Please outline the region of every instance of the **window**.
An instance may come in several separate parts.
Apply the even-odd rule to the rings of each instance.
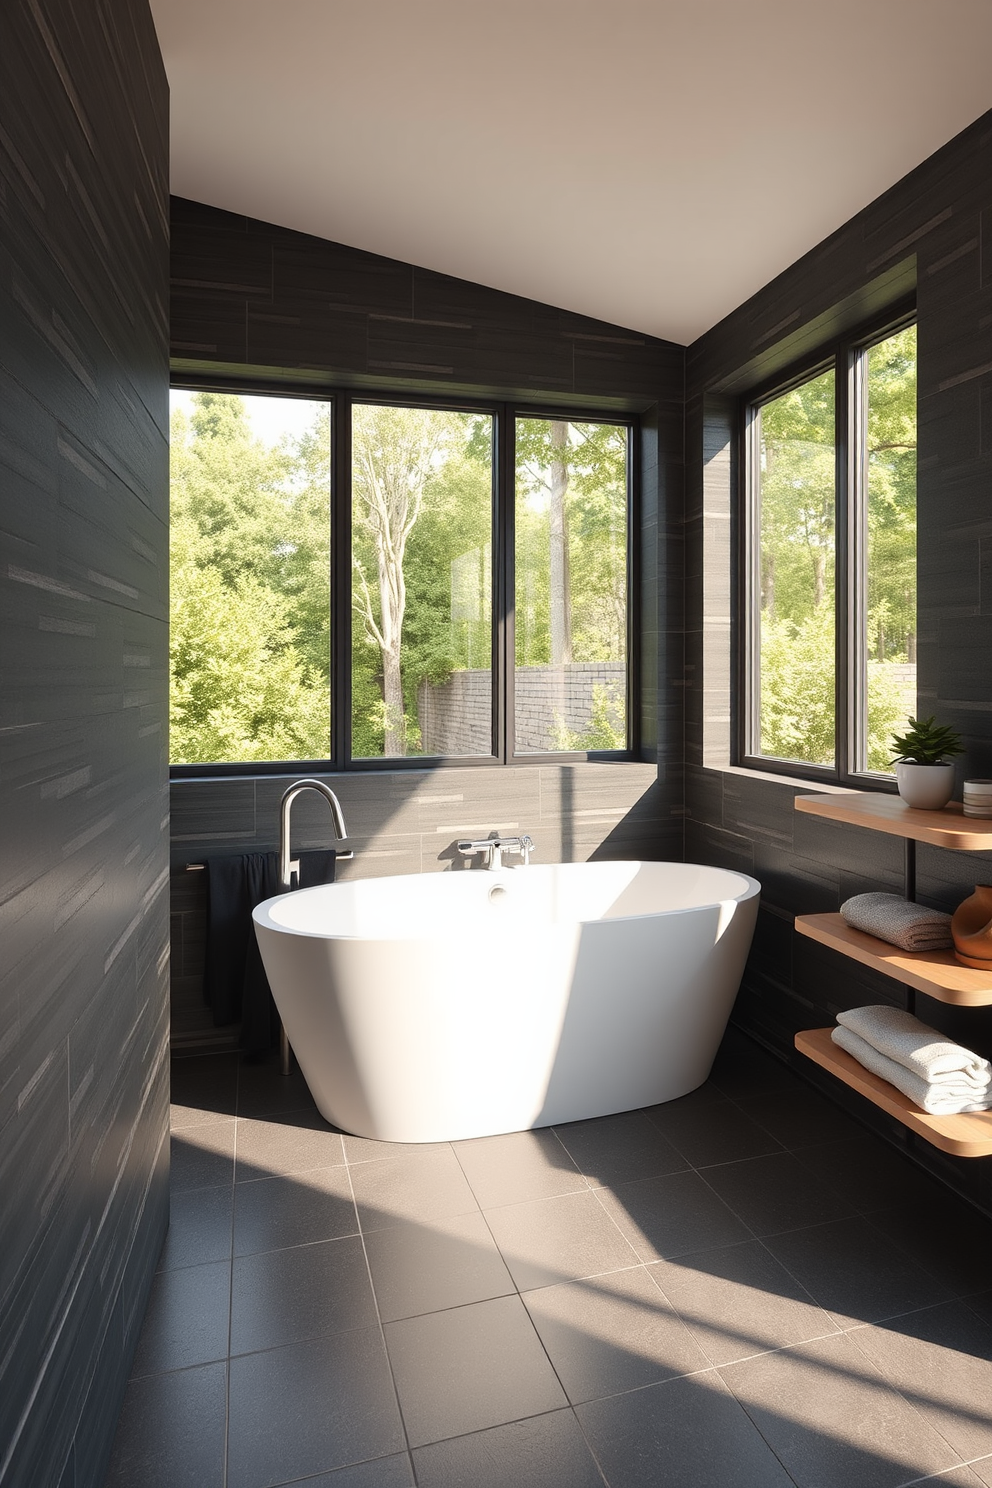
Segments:
[[[527,755],[628,751],[628,641],[629,423],[520,414],[502,405],[457,408],[330,395],[322,399],[233,391],[174,389],[172,400],[171,760],[178,767],[224,768],[304,763],[364,768],[430,759],[493,763]]]
[[[747,541],[742,754],[746,760],[784,762],[806,773],[840,777],[892,774],[890,739],[916,710],[916,327],[904,323],[865,340],[841,345],[830,359],[751,401],[746,411]]]

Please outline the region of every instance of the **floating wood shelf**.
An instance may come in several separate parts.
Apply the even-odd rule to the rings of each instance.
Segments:
[[[910,953],[849,926],[839,913],[796,916],[795,927],[797,932],[940,1001],[961,1006],[975,1007],[992,1005],[992,973],[966,967],[957,961],[951,950]]]
[[[960,1157],[980,1157],[992,1154],[992,1112],[975,1112],[937,1116],[927,1114],[886,1081],[867,1070],[832,1041],[830,1027],[799,1032],[795,1037],[795,1046],[799,1052],[809,1058],[938,1148]]]
[[[796,796],[794,804],[797,811],[893,835],[959,851],[992,851],[992,819],[964,817],[961,803],[951,803],[941,811],[910,808],[899,796],[878,792],[852,792],[824,795]]]

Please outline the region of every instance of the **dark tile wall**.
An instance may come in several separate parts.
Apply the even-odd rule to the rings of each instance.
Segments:
[[[678,859],[682,852],[682,521],[683,347],[558,309],[175,197],[172,202],[172,364],[177,382],[185,377],[474,395],[640,414],[643,432],[637,478],[640,523],[632,584],[637,608],[641,745],[644,764],[496,768],[336,776],[349,824],[361,839],[359,856],[344,871],[359,874],[417,871],[448,865],[438,854],[458,832],[441,830],[448,819],[500,824],[516,820],[537,839],[542,860],[585,857],[598,850]],[[263,779],[173,782],[173,862],[182,865],[210,851],[244,851],[276,842],[275,793],[286,782]],[[192,876],[173,872],[174,1041],[189,1048],[212,1039],[202,998],[203,886]],[[461,802],[453,817],[430,802]]]
[[[167,87],[149,9],[143,0],[11,0],[4,6],[0,52],[0,466],[0,666],[0,1194],[0,1483],[88,1488],[102,1479],[144,1303],[167,1221],[168,1025],[166,694],[167,638]]]
[[[687,697],[686,701],[687,857],[752,870],[764,885],[761,923],[736,1014],[742,1024],[901,1144],[906,1136],[883,1116],[791,1052],[795,1030],[831,1023],[838,1009],[866,1002],[900,1001],[900,987],[793,933],[795,913],[834,910],[846,895],[869,888],[901,889],[902,845],[858,828],[833,825],[794,813],[795,784],[725,768],[730,755],[730,538],[738,508],[733,476],[734,397],[838,332],[893,304],[916,284],[919,330],[919,623],[920,707],[958,728],[967,740],[961,775],[992,775],[992,673],[989,668],[988,560],[992,531],[992,256],[988,248],[992,209],[992,119],[989,113],[964,132],[689,348],[687,355]],[[920,848],[918,898],[948,910],[992,872],[990,857]],[[992,1208],[992,1166],[948,1158],[911,1138],[915,1156],[986,1208]],[[992,1048],[992,1010],[963,1012],[920,998],[919,1015],[976,1048]]]

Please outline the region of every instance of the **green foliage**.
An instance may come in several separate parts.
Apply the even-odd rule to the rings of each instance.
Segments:
[[[925,765],[934,765],[948,761],[964,752],[960,734],[948,726],[937,726],[936,718],[932,715],[922,720],[910,718],[910,726],[904,735],[893,735],[892,744],[894,752],[891,757],[893,762],[904,762]]]
[[[588,728],[583,731],[573,731],[567,728],[560,716],[555,715],[553,748],[558,751],[584,751],[623,750],[627,744],[625,698],[618,687],[594,683]]]

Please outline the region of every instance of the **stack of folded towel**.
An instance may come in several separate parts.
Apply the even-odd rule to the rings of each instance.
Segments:
[[[881,1076],[929,1114],[942,1115],[992,1108],[992,1067],[987,1060],[962,1047],[944,1040],[940,1033],[904,1011],[883,1005],[858,1008],[838,1014],[838,1026],[832,1032],[832,1039],[869,1071]]]
[[[841,905],[840,913],[849,925],[908,951],[942,950],[952,946],[951,915],[906,900],[897,895],[881,892],[871,892],[854,896]]]

